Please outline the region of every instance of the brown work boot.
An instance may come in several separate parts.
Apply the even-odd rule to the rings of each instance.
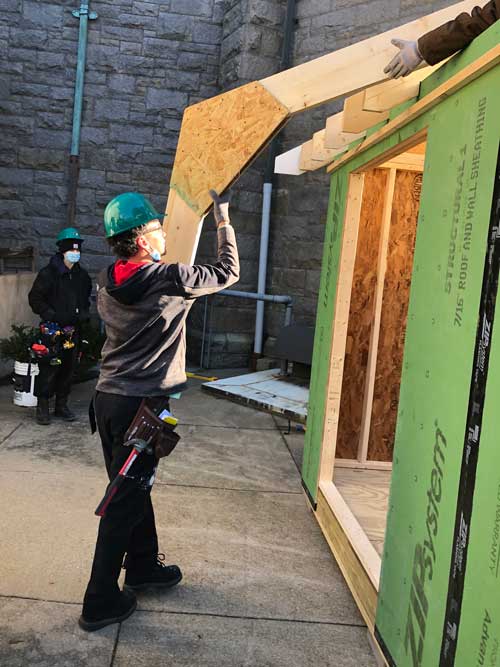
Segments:
[[[36,416],[36,420],[38,424],[43,425],[50,425],[51,421],[49,410],[49,399],[45,398],[37,398]]]

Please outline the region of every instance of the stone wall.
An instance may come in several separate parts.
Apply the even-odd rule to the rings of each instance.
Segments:
[[[219,0],[91,0],[89,7],[100,15],[96,21],[89,21],[87,62],[81,140],[81,168],[77,206],[77,225],[86,238],[83,263],[94,273],[107,264],[108,247],[102,236],[102,215],[105,204],[116,194],[134,188],[149,196],[160,211],[164,210],[171,166],[173,162],[183,110],[188,105],[216,94],[222,25],[223,3]],[[1,76],[0,103],[2,142],[0,161],[0,234],[3,240],[20,238],[32,240],[39,254],[38,266],[53,252],[55,236],[66,220],[68,154],[71,141],[72,114],[79,21],[70,12],[81,4],[76,0],[0,0],[0,26]]]
[[[81,169],[76,222],[86,239],[83,262],[94,274],[111,260],[102,234],[102,215],[106,202],[119,192],[135,188],[150,197],[159,210],[163,210],[184,107],[239,85],[273,74],[280,66],[286,0],[90,0],[91,9],[99,14],[98,20],[89,23],[87,66],[81,141]],[[17,247],[29,240],[37,251],[37,267],[45,262],[54,249],[54,236],[66,221],[67,179],[79,21],[70,12],[81,4],[76,0],[0,0],[0,234],[5,246]],[[300,177],[281,176],[275,179],[267,292],[294,296],[296,321],[314,324],[328,193],[328,177],[322,171]],[[299,64],[450,4],[449,0],[297,0],[292,64]],[[238,290],[256,290],[263,180],[266,158],[265,153],[242,177],[234,188],[232,216],[238,235],[242,269]],[[255,304],[214,296],[212,306],[212,342],[211,365],[246,365],[252,350]],[[338,101],[295,117],[280,135],[281,152],[303,142],[324,125],[325,117],[342,107]],[[189,342],[194,361],[199,359],[205,304],[203,300],[192,311]],[[212,261],[216,252],[212,220],[207,219],[197,261]],[[283,323],[283,308],[267,305],[265,331],[271,342]]]

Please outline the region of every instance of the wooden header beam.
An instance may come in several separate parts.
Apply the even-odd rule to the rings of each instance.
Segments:
[[[475,0],[465,0],[454,5],[371,38],[251,84],[241,87],[187,108],[184,115],[171,181],[167,212],[171,213],[164,220],[167,238],[166,261],[192,263],[195,255],[202,221],[212,204],[207,192],[211,187],[220,193],[238,179],[241,173],[264,148],[291,116],[304,110],[357,92],[385,80],[384,68],[396,51],[390,40],[395,37],[413,39],[453,18],[462,11],[471,11],[476,4]]]

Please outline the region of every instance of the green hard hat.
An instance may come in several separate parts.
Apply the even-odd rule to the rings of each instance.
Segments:
[[[104,214],[104,224],[106,237],[112,237],[126,231],[146,224],[152,220],[160,219],[159,215],[152,205],[142,194],[134,192],[128,192],[119,195],[110,201],[107,205]]]
[[[60,231],[55,242],[59,243],[61,241],[68,239],[74,239],[82,241],[84,240],[79,233],[76,228],[68,227]]]

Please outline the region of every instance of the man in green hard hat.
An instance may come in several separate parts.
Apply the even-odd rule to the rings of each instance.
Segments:
[[[71,339],[65,346],[61,345],[61,349],[57,356],[58,365],[52,365],[41,357],[39,361],[39,373],[36,377],[34,392],[38,400],[36,415],[37,423],[44,425],[50,425],[49,400],[55,393],[55,406],[54,415],[66,421],[73,421],[75,416],[67,404],[79,349],[79,329],[82,322],[88,319],[90,306],[91,280],[86,270],[80,265],[81,249],[83,239],[75,228],[70,227],[62,230],[58,235],[56,241],[58,250],[45,267],[40,270],[28,295],[29,303],[33,311],[41,317],[42,322],[57,326],[61,330],[66,330]]]
[[[167,264],[160,261],[166,250],[165,236],[159,215],[148,200],[139,193],[124,193],[114,198],[105,208],[104,223],[106,236],[118,259],[98,276],[97,309],[105,325],[107,338],[103,348],[100,374],[93,403],[97,428],[99,432],[109,479],[113,481],[128,459],[131,447],[124,446],[128,430],[135,417],[143,414],[144,405],[160,414],[169,408],[169,398],[186,388],[185,357],[185,321],[196,297],[221,291],[239,280],[239,261],[234,231],[230,223],[228,200],[211,191],[217,228],[218,254],[214,265]],[[177,565],[164,565],[159,549],[151,496],[151,489],[158,460],[156,455],[142,453],[126,471],[127,479],[113,497],[100,521],[91,575],[85,594],[79,624],[84,630],[92,631],[123,620],[132,614],[136,605],[134,591],[150,586],[169,588],[179,583],[183,576]],[[119,590],[118,579],[123,561],[126,570],[124,591]]]

